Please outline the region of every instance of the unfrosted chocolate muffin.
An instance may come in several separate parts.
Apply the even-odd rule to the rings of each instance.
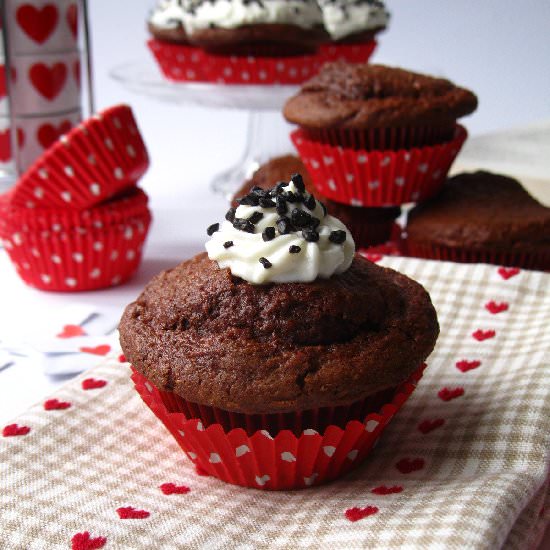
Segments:
[[[454,85],[448,80],[415,73],[407,70],[379,65],[334,62],[325,64],[319,73],[303,85],[299,93],[286,102],[283,113],[286,119],[310,133],[312,137],[329,141],[336,145],[355,146],[363,148],[374,148],[385,147],[384,142],[402,147],[429,145],[452,137],[457,119],[473,112],[477,106],[477,98],[472,92]],[[370,136],[365,132],[389,132],[393,129],[408,129],[405,136],[385,136]]]
[[[437,258],[469,262],[484,262],[538,269],[550,269],[550,208],[543,206],[527,193],[518,181],[506,176],[479,171],[474,173],[465,173],[449,178],[438,195],[430,200],[414,207],[409,214],[407,225],[407,248],[410,254],[421,257]]]
[[[246,181],[234,195],[232,201],[232,206],[237,206],[237,199],[247,194],[255,187],[266,189],[270,188],[275,181],[288,181],[293,174],[298,173],[302,174],[305,187],[308,192],[314,195],[325,204],[329,212],[343,222],[350,230],[358,247],[364,248],[383,243],[390,240],[395,221],[401,214],[401,207],[367,207],[346,205],[331,200],[324,196],[316,190],[304,164],[299,157],[292,155],[285,155],[270,159],[256,170],[250,179]]]

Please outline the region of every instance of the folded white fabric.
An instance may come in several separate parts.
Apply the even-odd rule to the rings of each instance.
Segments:
[[[4,428],[0,443],[0,548],[163,548],[332,548],[401,548],[482,549],[535,547],[550,517],[550,506],[546,505],[550,456],[550,340],[550,278],[548,274],[484,265],[466,265],[386,257],[382,262],[418,280],[429,290],[439,315],[442,333],[418,388],[388,428],[369,458],[353,473],[328,485],[292,492],[265,492],[228,485],[213,478],[200,476],[170,436],[132,389],[127,365],[110,360],[78,378]]]

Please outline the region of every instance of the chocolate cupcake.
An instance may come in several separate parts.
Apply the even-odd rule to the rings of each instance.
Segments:
[[[188,40],[184,22],[186,11],[184,0],[160,0],[151,12],[147,21],[147,27],[149,31],[157,40],[177,43],[180,44],[188,44]]]
[[[306,190],[324,203],[331,214],[342,221],[350,231],[358,248],[365,248],[387,242],[391,238],[396,226],[395,221],[401,214],[401,207],[372,208],[355,205],[351,206],[333,201],[324,196],[316,190],[303,162],[296,155],[286,155],[271,159],[266,163],[259,167],[249,180],[245,182],[235,194],[232,201],[233,207],[238,205],[237,199],[248,194],[255,186],[264,189],[269,189],[274,181],[288,181],[293,174],[298,173],[302,174]]]
[[[284,108],[284,115],[289,122],[298,124],[300,129],[292,133],[292,139],[312,176],[316,188],[324,195],[334,200],[348,204],[359,202],[366,206],[385,206],[417,201],[435,194],[466,137],[465,129],[455,123],[458,118],[470,113],[476,108],[477,100],[474,94],[445,80],[386,66],[337,62],[326,64],[318,74],[306,83],[298,94],[288,100]]]
[[[306,191],[302,179],[296,174],[288,185],[283,183],[268,191],[256,189],[241,199],[238,208],[228,210],[225,222],[208,227],[207,255],[203,253],[154,278],[136,301],[126,308],[120,324],[121,345],[135,370],[136,389],[198,466],[226,481],[264,489],[301,488],[342,475],[365,457],[384,427],[412,391],[423,370],[423,362],[433,348],[439,331],[436,314],[426,291],[419,284],[390,269],[383,268],[354,255],[354,242],[344,224],[326,213],[325,207]]]
[[[407,225],[407,250],[409,254],[418,257],[449,260],[463,262],[480,262],[542,270],[550,269],[550,208],[543,206],[527,193],[518,181],[512,178],[483,171],[465,173],[449,178],[438,196],[413,208],[409,214]]]

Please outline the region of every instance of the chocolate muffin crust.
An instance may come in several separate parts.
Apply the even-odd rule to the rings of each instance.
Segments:
[[[548,253],[550,249],[550,209],[542,205],[529,195],[516,179],[483,171],[472,173],[464,173],[448,178],[440,194],[428,201],[414,207],[409,214],[407,226],[408,239],[415,242],[432,243],[453,247],[466,247],[470,249],[479,249],[539,251]]]
[[[428,295],[421,285],[392,270],[380,267],[357,256],[349,269],[342,274],[308,283],[253,285],[231,275],[229,269],[221,269],[203,253],[160,274],[149,283],[138,299],[126,308],[120,324],[121,345],[125,354],[134,367],[160,388],[172,391],[190,401],[242,413],[267,413],[292,411],[349,403],[403,382],[432,351],[439,331],[436,314]]]
[[[448,80],[420,74],[398,68],[376,65],[335,62],[325,64],[319,73],[303,85],[300,92],[286,102],[283,113],[288,121],[309,129],[346,128],[351,129],[364,129],[421,126],[431,125],[446,126],[475,110],[477,106],[477,98],[471,91],[456,86]]]

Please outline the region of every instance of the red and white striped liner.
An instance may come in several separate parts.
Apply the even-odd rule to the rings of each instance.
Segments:
[[[209,54],[197,47],[169,43],[151,39],[147,43],[165,77],[172,81],[185,82],[211,82],[229,84],[300,84],[314,76],[325,61],[319,54],[285,57],[222,56]]]
[[[130,108],[125,105],[119,105],[108,109],[90,118],[71,130],[51,146],[23,175],[13,189],[12,203],[22,208],[61,208],[86,209],[103,202],[135,184],[148,168],[149,162],[147,151]]]
[[[457,124],[453,140],[436,145],[395,150],[360,150],[327,144],[309,139],[305,131],[298,129],[291,133],[291,138],[302,160],[306,166],[318,191],[323,195],[335,201],[351,205],[372,207],[397,205],[424,200],[436,194],[442,185],[453,162],[467,137],[467,131],[461,126]]]
[[[171,412],[166,405],[166,401],[156,387],[135,370],[132,376],[137,391],[143,400],[168,429],[190,460],[203,471],[226,482],[258,489],[271,490],[301,489],[321,484],[341,476],[360,464],[373,447],[386,426],[412,393],[421,377],[426,365],[422,366],[398,387],[391,401],[383,405],[378,411],[367,414],[362,420],[351,420],[342,428],[331,424],[321,434],[313,428],[305,428],[297,435],[288,429],[270,432],[262,428],[250,434],[243,428],[224,430],[222,424],[215,423],[207,426],[199,419],[186,417],[183,412]]]

